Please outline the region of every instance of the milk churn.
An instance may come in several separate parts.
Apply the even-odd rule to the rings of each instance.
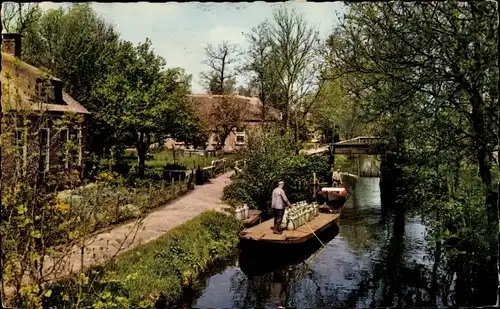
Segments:
[[[248,219],[249,217],[249,208],[246,203],[245,205],[244,203],[243,209],[244,217],[243,215],[244,219]]]
[[[295,230],[296,228],[295,221],[296,221],[295,217],[296,217],[295,213],[292,211],[290,211],[288,218],[287,230]]]
[[[312,205],[314,209],[314,215],[315,217],[319,215],[319,206],[317,202],[313,202]]]
[[[311,221],[313,217],[312,214],[310,205],[306,205],[305,208],[306,206],[306,210],[307,214],[306,217],[307,217],[306,221]]]
[[[288,209],[285,209],[283,219],[281,223],[281,227],[284,228],[288,227],[287,226],[288,214]]]
[[[243,209],[241,207],[237,206],[235,210],[235,215],[238,220],[242,220],[243,214]]]

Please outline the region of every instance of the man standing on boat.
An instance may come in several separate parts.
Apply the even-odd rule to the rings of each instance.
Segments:
[[[280,181],[277,188],[274,189],[272,193],[272,204],[271,206],[273,210],[274,220],[274,234],[281,234],[283,230],[281,226],[286,206],[290,207],[291,205],[287,198],[285,193],[283,189],[284,185],[284,181]]]
[[[339,187],[342,182],[341,176],[340,174],[340,170],[338,169],[332,173],[332,186],[335,187]]]

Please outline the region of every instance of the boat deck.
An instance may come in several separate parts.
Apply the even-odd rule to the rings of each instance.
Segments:
[[[250,227],[260,223],[260,217],[262,212],[259,210],[251,209],[253,210],[249,210],[249,218],[243,220],[243,222],[244,226],[248,226]]]
[[[302,225],[295,230],[286,230],[281,234],[274,234],[271,227],[274,225],[274,219],[270,219],[253,227],[245,229],[240,232],[240,239],[245,240],[250,240],[275,243],[301,243],[311,239],[314,235],[311,230],[315,233],[318,233],[339,220],[340,213],[319,213],[319,215],[312,220]]]

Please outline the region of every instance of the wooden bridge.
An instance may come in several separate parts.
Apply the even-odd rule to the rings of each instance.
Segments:
[[[307,150],[303,152],[308,155],[321,155],[325,153],[329,153],[331,150],[333,154],[358,155],[362,154],[369,155],[376,155],[380,154],[374,146],[380,143],[381,139],[377,137],[369,136],[362,136],[347,140],[346,140],[331,144],[330,146],[326,146],[314,149]]]

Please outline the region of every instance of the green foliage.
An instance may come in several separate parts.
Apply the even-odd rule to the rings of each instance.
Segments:
[[[347,90],[340,79],[333,81],[325,81],[315,98],[310,98],[310,100],[316,100],[316,104],[313,104],[311,110],[312,120],[317,128],[325,137],[328,143],[334,142],[334,135],[338,133],[340,140],[350,139],[368,133],[366,119],[362,107],[357,98],[348,94],[348,88]]]
[[[108,108],[99,111],[97,117],[110,124],[124,143],[132,144],[137,148],[139,174],[143,175],[145,168],[145,157],[150,145],[163,142],[167,136],[184,139],[188,137],[187,131],[194,128],[195,118],[194,108],[188,103],[186,95],[189,93],[190,77],[185,75],[183,69],[177,68],[164,70],[165,61],[151,50],[151,41],[147,41],[135,47],[129,42],[120,43],[111,72],[99,85],[96,91],[99,97]]]
[[[254,208],[264,209],[268,207],[267,202],[270,201],[272,191],[280,180],[285,181],[285,189],[290,200],[296,201],[305,199],[309,200],[312,196],[312,190],[313,172],[315,172],[319,181],[327,181],[330,169],[325,158],[319,157],[310,157],[296,154],[295,148],[289,135],[282,136],[278,134],[267,134],[264,136],[250,137],[247,150],[242,153],[246,161],[246,168],[241,176],[224,189],[224,199],[233,204],[245,203]]]
[[[241,223],[232,216],[213,211],[208,211],[180,226],[175,228],[156,240],[136,249],[130,251],[118,257],[112,267],[104,269],[96,268],[87,275],[87,283],[80,288],[89,295],[80,306],[102,306],[99,308],[116,308],[108,306],[114,305],[118,308],[151,308],[173,304],[182,296],[183,286],[192,284],[200,274],[212,264],[233,255],[238,243],[237,233],[241,228]],[[45,300],[47,305],[51,305],[55,308],[67,308],[73,306],[77,300],[69,296],[76,294],[74,288],[78,282],[78,278],[74,278],[67,282],[63,282],[53,287],[54,293]]]
[[[451,236],[461,239],[463,252],[480,252],[497,259],[498,231],[497,199],[492,174],[492,156],[494,148],[498,143],[498,91],[497,6],[491,2],[468,2],[449,1],[432,3],[400,2],[359,4],[350,6],[344,20],[327,41],[328,51],[325,58],[329,64],[330,78],[342,80],[342,86],[357,99],[367,120],[374,122],[376,132],[388,142],[384,147],[385,175],[394,180],[388,186],[397,188],[405,204],[421,205],[423,217],[428,221],[435,242]]]
[[[198,145],[205,141],[207,133],[197,113],[185,97],[190,89],[190,77],[180,68],[164,68],[166,62],[154,53],[149,39],[135,47],[129,42],[121,41],[113,26],[105,21],[87,4],[74,4],[66,9],[60,8],[34,14],[24,29],[23,54],[24,60],[38,67],[44,68],[65,82],[65,90],[92,113],[92,119],[89,123],[89,150],[101,159],[114,148],[124,148],[124,144],[132,144],[137,147],[140,158],[138,166],[140,175],[144,172],[144,157],[150,145],[162,140],[167,136]]]

